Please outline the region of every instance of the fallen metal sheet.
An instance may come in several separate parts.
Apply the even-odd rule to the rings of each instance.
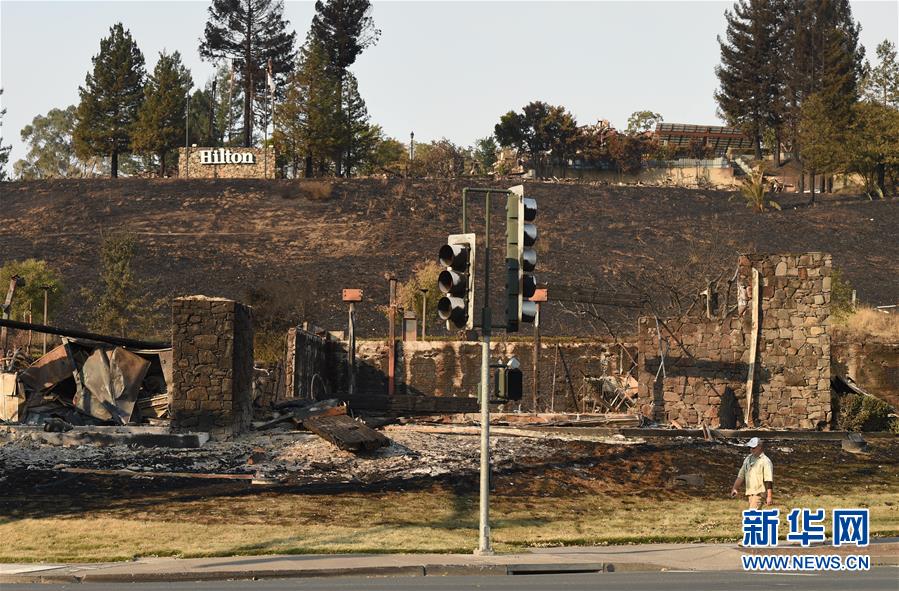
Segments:
[[[123,425],[130,421],[141,384],[150,366],[150,362],[140,356],[118,347],[110,351],[103,347],[95,349],[76,373],[77,391],[74,398],[74,404],[79,410],[102,420],[112,420]]]
[[[53,433],[44,431],[43,425],[0,425],[0,442],[27,439],[45,444],[69,447],[76,446],[89,446],[108,447],[112,446],[131,447],[193,449],[202,447],[209,439],[209,433],[203,432],[171,433],[167,427],[124,426],[76,426],[66,433]]]
[[[355,420],[345,414],[336,416],[321,416],[308,418],[303,421],[303,427],[335,445],[340,449],[354,452],[369,451],[390,445],[391,441],[388,437],[372,429],[363,423]]]
[[[20,382],[25,385],[26,389],[31,392],[40,392],[49,390],[65,380],[71,377],[75,369],[75,361],[67,345],[63,344],[56,347],[41,357],[29,367],[20,373],[19,378]]]

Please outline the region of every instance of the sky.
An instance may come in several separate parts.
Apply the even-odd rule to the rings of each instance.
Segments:
[[[382,34],[378,44],[366,50],[352,67],[373,122],[380,124],[387,134],[406,142],[414,130],[416,142],[444,137],[464,146],[490,134],[502,114],[537,99],[566,106],[582,125],[605,119],[622,128],[633,111],[648,109],[662,114],[668,123],[719,124],[713,94],[718,84],[713,71],[720,58],[716,36],[725,32],[724,12],[733,2],[701,1],[557,2],[373,1],[373,17]],[[210,2],[198,0],[84,2],[0,1],[0,84],[4,89],[3,144],[12,144],[11,163],[26,154],[18,132],[37,115],[75,103],[101,39],[118,20],[128,28],[146,57],[148,71],[152,69],[161,50],[179,51],[199,87],[213,74],[213,64],[201,61],[197,51]],[[862,25],[861,40],[870,58],[882,39],[899,40],[899,2],[871,0],[852,2],[853,15]],[[314,2],[285,0],[285,17],[303,41],[314,13]]]

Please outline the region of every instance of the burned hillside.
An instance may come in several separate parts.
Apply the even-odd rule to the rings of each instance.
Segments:
[[[460,216],[461,182],[385,180],[293,181],[128,179],[115,181],[79,180],[5,183],[0,212],[0,249],[4,262],[32,257],[46,260],[61,271],[68,289],[64,308],[53,315],[64,326],[82,325],[85,305],[79,289],[98,286],[97,260],[103,234],[123,230],[134,234],[139,244],[136,270],[146,281],[153,300],[191,293],[234,298],[254,305],[264,325],[267,316],[293,323],[309,320],[328,328],[342,329],[347,311],[339,296],[342,287],[364,288],[366,301],[357,308],[359,336],[384,334],[388,274],[405,281],[415,265],[431,259]],[[739,195],[722,191],[676,188],[595,186],[560,183],[528,183],[527,192],[539,202],[538,279],[552,286],[596,287],[606,292],[650,293],[667,305],[680,293],[696,293],[704,282],[730,278],[737,252],[834,252],[833,264],[856,289],[862,302],[891,304],[899,290],[899,242],[888,238],[899,225],[899,208],[894,202],[828,195],[825,202],[808,208],[795,196],[781,195],[783,210],[759,214],[743,206]],[[632,333],[639,310],[601,312],[601,321],[570,305],[551,303],[544,317],[544,334],[587,335],[613,330]],[[428,332],[441,334],[435,322]]]

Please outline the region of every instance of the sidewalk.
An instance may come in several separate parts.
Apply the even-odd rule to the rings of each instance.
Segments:
[[[699,571],[739,570],[741,550],[736,544],[707,544],[653,544],[622,546],[551,548],[537,549],[522,553],[481,556],[466,554],[399,554],[281,555],[187,559],[169,558],[144,558],[129,562],[80,564],[0,564],[0,584],[27,583],[118,582],[141,582],[351,576],[507,575],[528,573],[686,570]],[[854,548],[852,553],[870,554],[873,565],[899,565],[899,538],[876,540],[867,548]],[[770,552],[846,554],[848,549],[823,546],[804,549],[782,545]]]

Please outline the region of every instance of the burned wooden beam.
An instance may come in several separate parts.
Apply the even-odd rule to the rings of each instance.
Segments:
[[[354,396],[342,395],[341,399],[346,401],[350,410],[364,412],[377,412],[400,416],[416,416],[440,414],[475,413],[479,411],[477,399],[473,397],[400,395],[389,396],[381,395],[364,395]]]
[[[307,429],[333,444],[342,450],[356,452],[372,450],[390,445],[390,439],[384,435],[372,429],[360,421],[355,420],[345,414],[336,416],[320,416],[308,418],[303,421],[303,426]]]

